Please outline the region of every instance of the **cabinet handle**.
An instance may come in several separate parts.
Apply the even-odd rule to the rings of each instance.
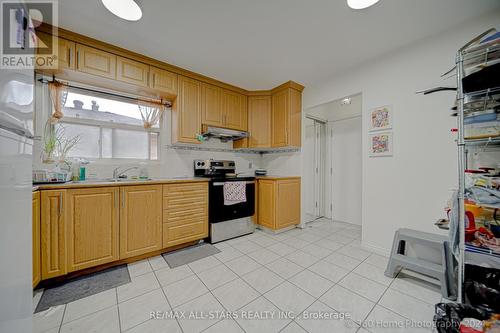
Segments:
[[[118,190],[115,190],[114,195],[114,204],[115,208],[118,208],[118,198],[119,194]]]
[[[153,73],[152,76],[152,80],[151,84],[152,88],[155,88],[156,87],[155,80],[155,73]]]
[[[63,209],[62,205],[63,207],[63,202],[62,193],[60,193],[59,196],[59,217],[62,216]]]
[[[125,206],[125,196],[124,189],[122,189],[122,208],[126,207]]]
[[[68,66],[71,66],[71,52],[72,52],[71,48],[68,48],[68,55],[67,59],[68,63]]]
[[[76,53],[76,67],[78,68],[80,67],[79,60],[79,50],[77,50]]]

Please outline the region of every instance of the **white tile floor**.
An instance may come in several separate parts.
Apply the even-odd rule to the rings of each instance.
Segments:
[[[410,327],[398,327],[421,321],[432,323],[433,305],[441,300],[438,286],[423,282],[403,273],[393,280],[382,275],[388,259],[360,247],[361,229],[357,226],[322,219],[303,229],[294,229],[281,234],[271,235],[258,231],[251,235],[217,244],[222,253],[171,270],[161,256],[128,265],[132,280],[129,284],[35,314],[34,319],[35,332],[103,332],[107,333],[134,332],[148,333],[179,332],[256,332],[260,333],[277,332],[357,332],[362,333],[432,331]],[[171,310],[186,311],[185,315],[199,315],[195,318],[151,319],[151,311],[169,314]],[[314,318],[318,315],[327,315],[331,318]],[[209,318],[200,319],[199,316],[210,314]],[[39,300],[40,294],[34,296],[35,303]]]

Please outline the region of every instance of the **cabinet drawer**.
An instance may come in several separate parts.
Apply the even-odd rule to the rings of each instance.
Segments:
[[[208,195],[208,183],[185,183],[183,184],[168,184],[163,186],[163,190],[164,196],[176,196],[180,194],[184,194],[184,192],[196,192],[202,194]]]
[[[188,220],[195,218],[203,219],[207,219],[208,211],[206,207],[195,207],[191,208],[174,210],[163,210],[163,223],[184,223]]]
[[[205,193],[205,195],[196,195],[182,196],[174,197],[176,196],[166,197],[163,198],[163,209],[182,209],[190,207],[198,207],[204,205],[208,205],[208,197]]]
[[[201,221],[188,224],[176,225],[163,224],[163,247],[171,246],[183,243],[208,237],[208,225],[207,221]]]

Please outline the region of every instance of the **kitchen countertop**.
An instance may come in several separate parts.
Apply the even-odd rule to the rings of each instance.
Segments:
[[[73,182],[73,181],[68,182],[64,183],[50,184],[38,184],[33,186],[33,191],[40,190],[52,190],[74,188],[102,187],[117,186],[149,185],[154,184],[163,184],[191,182],[207,182],[210,180],[207,178],[203,178],[188,177],[184,178],[162,178],[147,180],[125,180],[119,181],[97,180],[90,180]]]

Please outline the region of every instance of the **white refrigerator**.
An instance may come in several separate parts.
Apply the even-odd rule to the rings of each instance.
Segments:
[[[0,332],[19,333],[27,333],[32,332],[33,295],[32,290],[32,220],[31,216],[32,204],[32,165],[34,90],[34,71],[29,69],[0,69],[0,268]]]

